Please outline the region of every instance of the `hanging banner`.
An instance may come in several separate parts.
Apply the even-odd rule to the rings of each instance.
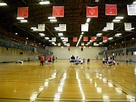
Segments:
[[[91,39],[92,41],[96,41],[96,37],[94,36],[92,36]]]
[[[83,40],[84,41],[88,41],[88,37],[84,37]]]
[[[114,30],[114,23],[111,23],[107,22],[106,25],[107,29],[110,30]]]
[[[88,26],[90,25],[86,24],[81,24],[81,31],[88,31]]]
[[[108,41],[108,37],[104,36],[103,37],[103,42],[107,42]]]
[[[64,6],[53,6],[53,11],[52,16],[55,17],[64,17]]]
[[[45,24],[38,24],[38,31],[45,31]]]
[[[59,31],[66,31],[66,24],[59,24]]]
[[[86,17],[98,17],[98,6],[92,7],[86,6]]]
[[[130,23],[124,23],[124,27],[125,31],[130,31],[132,28],[132,24]]]
[[[18,17],[28,18],[28,7],[18,7],[17,16]]]
[[[105,15],[117,15],[117,5],[115,4],[106,4],[105,7],[106,5],[105,10]]]
[[[62,40],[65,42],[68,42],[68,37],[64,37]]]
[[[78,40],[78,38],[77,37],[73,37],[73,42],[77,42]]]
[[[135,16],[136,14],[136,5],[132,4],[131,5],[127,5],[127,11],[128,15],[133,16]]]
[[[56,42],[56,37],[52,37],[52,41],[55,42]]]

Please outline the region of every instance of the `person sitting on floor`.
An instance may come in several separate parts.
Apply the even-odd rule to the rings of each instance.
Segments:
[[[75,62],[75,58],[73,54],[70,58],[70,63],[74,63]]]

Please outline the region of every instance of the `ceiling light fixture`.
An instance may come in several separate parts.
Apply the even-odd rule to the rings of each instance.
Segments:
[[[32,31],[34,29],[38,29],[35,27],[31,27]]]
[[[56,17],[48,17],[48,19],[56,19]]]
[[[109,37],[108,40],[112,40],[113,38],[114,37]]]
[[[108,31],[108,28],[106,27],[104,27],[102,31]]]
[[[95,2],[99,2],[99,0],[95,0]]]
[[[57,22],[57,19],[52,19],[49,21],[53,22]]]
[[[55,27],[53,28],[57,31],[59,31],[59,27]]]
[[[89,23],[91,19],[89,18],[87,18],[86,23]]]
[[[45,37],[46,40],[49,40],[49,37]]]
[[[50,4],[51,3],[47,0],[40,0],[42,1],[38,3],[42,5],[46,4]]]
[[[121,16],[117,16],[117,17],[114,18],[116,19],[123,19],[125,17]]]
[[[26,20],[20,20],[21,23],[25,23],[29,21]]]
[[[136,4],[136,1],[134,1],[133,4]]]
[[[104,42],[99,42],[100,45],[104,44],[102,43]]]
[[[59,36],[63,36],[63,33],[58,33]]]
[[[114,19],[113,22],[120,22],[120,19]]]
[[[1,0],[0,1],[0,6],[6,6],[7,4]]]
[[[77,48],[83,36],[84,32],[82,32],[76,45]]]
[[[17,17],[16,19],[20,20],[24,19],[24,17]]]
[[[102,33],[97,33],[96,36],[98,37],[102,36]]]
[[[43,37],[46,35],[43,33],[39,33],[40,36]]]
[[[121,33],[114,34],[116,35],[114,36],[118,37],[122,35]]]

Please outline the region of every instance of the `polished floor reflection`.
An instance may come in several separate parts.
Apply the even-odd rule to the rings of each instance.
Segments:
[[[121,62],[116,66],[112,65],[114,66],[103,65],[101,61],[91,60],[90,64],[88,65],[87,63],[80,65],[82,64],[76,65],[72,65],[67,61],[69,60],[59,60],[53,64],[44,64],[46,65],[40,67],[39,62],[26,62],[22,64],[18,64],[14,63],[10,64],[0,64],[0,102],[92,102],[128,102],[135,102],[136,98],[136,63],[126,63],[128,64]]]

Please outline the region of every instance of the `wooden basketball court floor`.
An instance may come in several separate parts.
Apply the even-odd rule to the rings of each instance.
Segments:
[[[136,64],[134,63],[128,63],[128,64],[121,62],[120,61],[118,66],[113,66],[103,65],[101,61],[91,60],[90,65],[87,65],[87,63],[80,65],[71,65],[68,60],[59,60],[53,64],[46,64],[43,66],[39,66],[39,61],[31,62],[25,62],[22,64],[17,63],[5,64],[0,64],[0,102],[135,102],[136,96]]]

